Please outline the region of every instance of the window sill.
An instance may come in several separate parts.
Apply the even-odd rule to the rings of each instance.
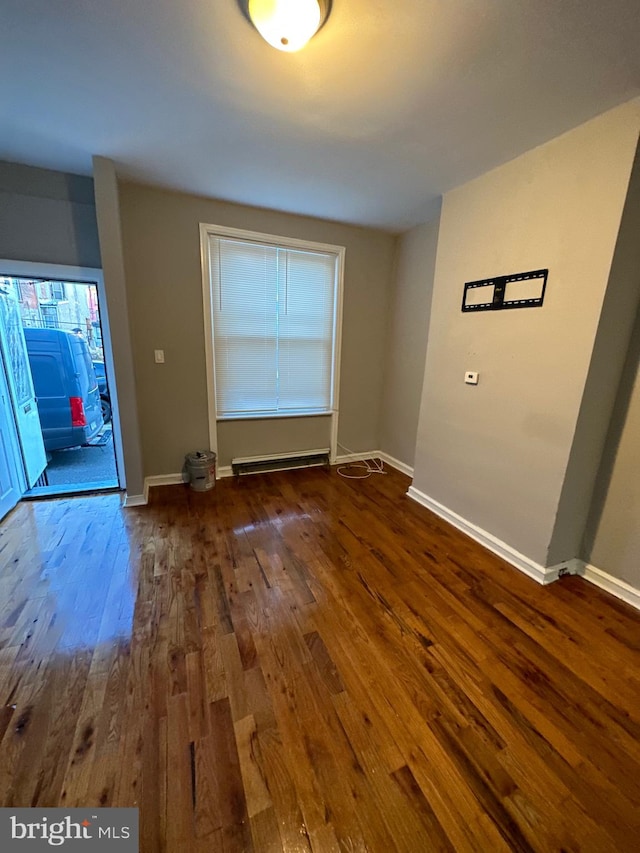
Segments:
[[[263,413],[246,413],[235,415],[225,415],[216,417],[216,422],[255,420],[280,419],[294,419],[312,417],[328,417],[337,413],[333,410],[327,410],[325,411],[303,412]]]

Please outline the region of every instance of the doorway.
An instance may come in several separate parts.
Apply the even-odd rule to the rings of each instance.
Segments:
[[[9,393],[3,396],[3,412],[0,416],[0,513],[10,508],[15,486],[7,488],[16,478],[8,476],[17,469],[18,497],[33,498],[119,489],[122,453],[113,365],[101,271],[0,260],[0,360],[2,364],[0,395],[5,384]],[[28,431],[23,423],[27,409],[31,418]],[[11,418],[16,435],[11,436]],[[6,415],[9,402],[12,418]]]

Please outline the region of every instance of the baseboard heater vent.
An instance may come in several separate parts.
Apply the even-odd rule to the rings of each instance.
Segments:
[[[328,448],[324,449],[282,454],[271,457],[258,457],[236,458],[232,460],[232,470],[234,475],[242,475],[277,471],[298,468],[329,465],[330,459],[330,452]]]

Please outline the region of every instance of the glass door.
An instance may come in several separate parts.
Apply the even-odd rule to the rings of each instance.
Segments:
[[[22,451],[22,456],[28,488],[32,487],[45,469],[47,462],[38,410],[18,303],[14,296],[4,288],[0,288],[0,345],[4,362],[10,395],[12,399],[17,430]]]

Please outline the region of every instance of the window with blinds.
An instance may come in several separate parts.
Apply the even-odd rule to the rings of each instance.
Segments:
[[[209,263],[211,286],[216,412],[218,419],[324,414],[331,412],[333,404],[334,370],[339,265],[336,253],[220,236],[209,234]]]

